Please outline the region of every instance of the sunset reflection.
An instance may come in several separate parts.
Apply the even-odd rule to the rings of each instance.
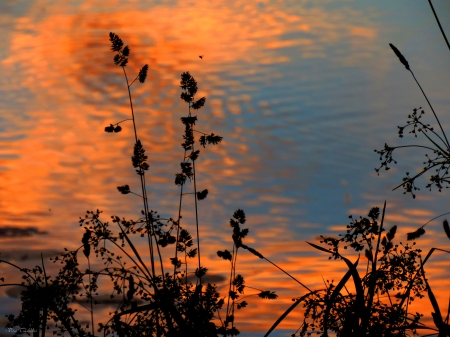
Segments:
[[[0,119],[0,213],[0,258],[28,268],[40,265],[42,251],[48,273],[55,276],[60,267],[48,260],[64,251],[79,249],[84,231],[77,222],[89,210],[102,209],[105,223],[113,215],[133,220],[139,217],[143,201],[137,196],[120,194],[116,187],[128,184],[133,192],[140,193],[140,181],[131,165],[134,137],[132,122],[123,122],[121,134],[104,133],[105,127],[131,117],[123,70],[114,64],[108,34],[115,31],[131,50],[126,72],[131,83],[143,65],[150,66],[145,84],[136,81],[131,88],[138,133],[149,159],[147,183],[150,208],[165,218],[178,216],[179,189],[173,181],[183,159],[181,117],[188,114],[188,106],[180,100],[180,74],[189,71],[199,83],[196,98],[206,96],[205,108],[193,113],[198,116],[196,130],[225,137],[220,145],[201,148],[196,180],[200,190],[209,189],[208,199],[199,202],[202,262],[223,296],[227,291],[230,263],[217,257],[216,250],[233,249],[229,219],[238,207],[246,211],[249,234],[245,242],[312,289],[324,289],[324,280],[340,281],[348,267],[311,248],[305,241],[319,244],[320,236],[345,234],[349,214],[365,217],[370,208],[387,202],[386,227],[399,226],[396,240],[406,242],[406,235],[446,210],[448,196],[424,189],[415,204],[409,196],[391,192],[405,169],[401,166],[378,177],[372,169],[379,164],[372,149],[397,138],[395,127],[406,117],[409,104],[391,103],[393,92],[384,86],[398,62],[387,50],[384,34],[390,30],[377,20],[387,14],[378,9],[341,5],[338,10],[320,2],[308,5],[308,1],[199,1],[195,2],[145,1],[84,1],[72,3],[38,0],[11,8],[0,15],[8,25],[1,28],[7,45],[0,55]],[[238,253],[237,272],[245,277],[246,285],[257,289],[276,291],[278,300],[264,300],[251,295],[248,307],[236,313],[236,325],[244,337],[262,335],[305,289],[267,262],[242,249]],[[444,312],[448,285],[448,255],[434,253],[425,272]],[[426,256],[431,247],[449,248],[441,226],[444,216],[426,226],[427,235],[416,242]],[[20,290],[0,287],[0,316],[20,311]],[[183,197],[182,226],[195,233],[195,215],[193,195]],[[117,307],[117,300],[108,300],[111,288],[106,279],[100,297],[105,303],[95,312],[98,323]],[[301,305],[277,329],[294,333],[303,321]],[[427,298],[413,303],[410,311],[418,310],[430,319],[431,305]],[[20,274],[0,264],[0,277],[19,282]],[[148,264],[148,242],[139,239],[137,246]],[[395,93],[407,102],[410,87],[408,82]],[[89,312],[77,303],[82,323],[89,322]],[[170,245],[163,254],[168,266],[174,250]],[[79,253],[80,270],[87,268],[87,260]],[[360,272],[364,276],[367,260],[361,255]],[[415,164],[423,162],[422,152],[405,160],[417,159]],[[396,75],[391,81],[405,83],[408,79]],[[347,257],[354,262],[359,256],[349,250]],[[0,337],[4,331],[5,319],[0,319]],[[449,102],[444,92],[436,101]],[[100,258],[91,267],[103,268]],[[450,117],[443,116],[443,124],[450,125]],[[258,293],[248,287],[245,296]],[[192,192],[193,184],[189,182],[186,193]]]

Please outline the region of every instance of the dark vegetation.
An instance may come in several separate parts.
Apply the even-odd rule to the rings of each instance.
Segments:
[[[242,228],[246,221],[245,212],[237,209],[230,220],[232,249],[217,252],[218,257],[230,261],[230,277],[226,296],[220,296],[216,285],[204,281],[208,271],[201,263],[200,229],[197,203],[207,197],[209,190],[196,188],[196,164],[201,150],[212,145],[220,145],[222,137],[210,132],[205,133],[196,129],[197,115],[191,114],[204,106],[206,98],[195,99],[198,84],[188,71],[181,75],[181,99],[187,103],[188,114],[180,119],[184,127],[180,172],[175,174],[175,184],[181,189],[176,217],[162,217],[148,205],[145,174],[149,167],[143,143],[139,140],[132,102],[130,87],[137,81],[145,83],[148,67],[144,65],[130,84],[125,69],[131,51],[116,34],[110,33],[112,51],[116,53],[114,63],[122,68],[127,85],[132,118],[104,127],[107,133],[119,133],[122,129],[121,122],[132,121],[134,130],[135,142],[132,164],[141,182],[141,192],[131,191],[129,185],[117,186],[118,191],[123,194],[137,194],[143,203],[140,219],[129,220],[112,215],[110,224],[101,220],[101,210],[90,211],[78,221],[84,230],[79,248],[54,258],[53,263],[61,263],[62,267],[55,278],[47,275],[43,259],[34,269],[25,269],[4,260],[0,261],[17,269],[23,275],[21,284],[6,283],[2,277],[0,286],[18,286],[24,288],[21,294],[22,308],[18,316],[8,315],[8,327],[22,327],[30,331],[17,333],[43,337],[48,331],[60,336],[168,336],[232,336],[240,334],[235,323],[235,312],[248,306],[242,295],[247,288],[258,291],[254,294],[265,299],[276,299],[277,295],[269,290],[259,290],[247,286],[243,276],[237,273],[236,264],[239,248],[243,249],[272,264],[308,291],[304,296],[293,299],[293,303],[264,336],[269,335],[290,312],[302,304],[305,318],[293,336],[329,335],[343,336],[412,336],[425,329],[429,335],[450,336],[449,311],[443,316],[427,279],[424,266],[435,251],[450,252],[432,247],[423,260],[415,242],[396,242],[397,225],[387,228],[385,223],[386,203],[383,208],[373,207],[366,217],[351,218],[346,233],[337,238],[321,237],[320,245],[307,242],[311,247],[327,254],[329,259],[342,260],[349,269],[337,283],[326,280],[323,289],[312,290],[276,265],[257,251],[243,243],[250,230]],[[414,196],[417,189],[415,180],[430,170],[435,170],[427,187],[435,186],[440,190],[449,183],[450,145],[435,111],[416,79],[407,61],[397,48],[391,44],[392,49],[406,69],[411,72],[426,99],[439,127],[438,131],[421,120],[425,110],[414,109],[405,126],[398,127],[401,138],[406,130],[415,136],[420,132],[430,142],[431,146],[409,145],[432,151],[422,171],[411,177],[408,172],[400,185]],[[94,322],[94,312],[98,297],[98,278],[108,278],[113,286],[111,297],[120,297],[120,303],[107,322]],[[409,305],[416,299],[422,299],[426,294],[432,305],[434,326],[427,326],[421,321],[423,314],[408,312]],[[186,196],[193,197],[196,218],[195,239],[182,224],[181,206]],[[92,320],[82,327],[72,306],[75,300],[86,302]],[[381,166],[388,170],[394,150],[405,146],[390,147],[386,144],[382,150],[376,151],[381,157]],[[140,252],[133,243],[133,237],[145,237],[148,243],[148,251]],[[91,270],[92,252],[104,262],[102,270]],[[425,224],[413,233],[408,233],[407,241],[415,240],[425,234]],[[359,257],[353,262],[344,256],[342,249],[355,251]],[[83,272],[79,268],[78,257],[87,259],[89,268]],[[171,250],[173,258],[164,262],[162,250]],[[450,239],[450,227],[445,219],[442,227]],[[188,182],[192,182],[192,192],[185,192]],[[195,274],[195,282],[187,277]],[[150,264],[144,262],[142,256],[149,260]]]

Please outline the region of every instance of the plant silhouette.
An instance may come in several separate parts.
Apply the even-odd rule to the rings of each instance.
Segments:
[[[381,164],[380,167],[375,169],[377,173],[383,167],[387,170],[391,169],[388,165],[392,163],[397,163],[393,158],[393,153],[396,149],[403,148],[423,148],[432,151],[432,155],[426,154],[427,161],[423,163],[425,166],[422,171],[412,176],[407,172],[401,184],[394,188],[394,190],[402,186],[405,190],[404,194],[409,193],[415,198],[414,190],[415,191],[420,189],[415,185],[415,180],[433,168],[436,174],[430,176],[430,183],[425,186],[430,189],[434,184],[440,192],[445,184],[450,184],[450,178],[449,174],[450,164],[450,145],[445,132],[427,96],[420,85],[410,67],[408,62],[398,49],[394,45],[390,44],[391,48],[408,71],[410,71],[426,100],[439,126],[440,133],[436,132],[430,124],[424,124],[421,120],[425,112],[420,108],[413,108],[413,113],[408,115],[408,119],[405,125],[398,127],[398,134],[401,139],[404,135],[404,131],[407,130],[417,138],[418,133],[423,134],[431,144],[431,146],[417,145],[396,146],[394,147],[385,144],[383,149],[374,151],[380,155]]]
[[[98,304],[98,278],[108,278],[114,286],[110,298],[120,297],[120,303],[106,323],[98,323],[98,331],[104,335],[133,336],[233,336],[240,333],[234,325],[234,307],[243,308],[248,304],[244,301],[237,303],[237,292],[243,294],[245,286],[242,275],[236,275],[236,253],[232,258],[230,289],[227,296],[221,298],[215,284],[203,284],[202,279],[207,273],[207,269],[201,265],[200,246],[200,229],[197,202],[207,198],[209,189],[197,190],[196,177],[196,162],[201,151],[195,149],[196,140],[193,133],[201,134],[197,142],[203,147],[220,144],[223,138],[213,133],[205,133],[196,129],[197,116],[192,116],[191,111],[202,109],[207,98],[194,99],[198,89],[196,79],[188,72],[181,73],[180,86],[182,90],[181,99],[188,104],[188,115],[180,118],[184,128],[182,147],[184,151],[180,172],[175,174],[175,184],[181,187],[177,218],[163,218],[149,207],[145,176],[150,167],[144,146],[138,137],[136,122],[130,87],[137,81],[145,83],[149,65],[144,65],[131,83],[125,70],[130,54],[130,48],[126,46],[118,35],[110,33],[111,50],[116,53],[113,59],[114,64],[122,68],[127,86],[131,113],[131,117],[104,128],[107,133],[120,133],[124,122],[133,121],[135,143],[131,160],[141,185],[140,194],[133,192],[128,184],[116,187],[122,195],[135,194],[143,200],[142,216],[136,220],[126,220],[115,215],[111,216],[111,222],[119,228],[116,234],[107,222],[100,220],[101,210],[89,211],[78,222],[85,230],[81,240],[82,245],[76,251],[67,251],[51,260],[64,264],[55,279],[46,275],[43,258],[42,265],[30,270],[19,267],[7,261],[0,260],[22,272],[24,281],[20,284],[5,283],[0,286],[19,286],[24,288],[21,294],[22,309],[18,316],[8,315],[8,327],[30,327],[25,333],[44,337],[50,319],[54,321],[54,334],[62,336],[67,332],[70,336],[95,336],[94,306]],[[187,229],[181,226],[181,205],[185,195],[193,195],[196,220],[196,248],[194,248],[194,239]],[[239,224],[245,223],[245,212],[239,209],[234,214],[231,223],[235,225],[233,231],[234,249],[243,247],[255,253],[253,249],[242,244],[242,239],[248,234],[248,229],[240,231]],[[87,301],[92,322],[83,327],[79,324],[71,305],[76,299],[79,303],[84,296]],[[143,262],[142,254],[133,243],[132,236],[147,237],[150,266]],[[91,270],[91,249],[103,261],[104,267],[97,271]],[[164,263],[161,251],[174,246],[174,257],[170,258],[170,269]],[[83,272],[79,269],[78,255],[80,249],[88,263],[88,269]],[[259,290],[258,297],[272,299],[277,297],[274,292]],[[197,257],[198,264],[194,272],[189,271],[188,261]],[[228,297],[225,321],[220,318],[220,310],[225,302]],[[188,181],[193,181],[193,192],[183,192]],[[188,274],[194,274],[198,280],[194,284],[188,280]]]
[[[241,228],[247,220],[243,209],[237,209],[230,220],[232,249],[217,252],[218,257],[231,262],[227,294],[223,298],[218,291],[218,287],[205,281],[208,269],[202,265],[200,238],[201,226],[197,203],[208,198],[209,189],[197,187],[196,164],[202,150],[208,146],[221,144],[223,138],[211,132],[207,133],[197,130],[198,117],[191,114],[206,104],[206,97],[194,98],[198,91],[197,82],[189,72],[182,72],[180,84],[182,91],[180,97],[188,106],[188,114],[180,119],[184,129],[182,147],[184,151],[179,172],[174,174],[174,183],[180,188],[177,217],[162,217],[150,207],[147,195],[146,172],[150,170],[149,157],[138,135],[131,91],[134,82],[145,83],[149,65],[144,65],[130,83],[126,72],[130,51],[119,36],[111,32],[109,36],[114,64],[122,68],[128,91],[131,117],[103,128],[111,136],[122,131],[124,122],[132,121],[135,141],[131,161],[141,185],[141,191],[132,191],[128,183],[116,187],[121,195],[133,194],[142,199],[141,216],[133,221],[111,215],[111,225],[101,219],[101,210],[89,211],[78,222],[84,229],[79,248],[74,251],[67,251],[51,260],[63,265],[55,278],[48,276],[41,254],[41,265],[31,269],[22,268],[5,260],[0,261],[18,270],[22,275],[22,283],[6,283],[2,277],[0,286],[14,286],[23,288],[21,295],[22,309],[18,315],[8,315],[8,327],[23,327],[28,331],[18,331],[14,336],[25,334],[44,337],[53,320],[53,334],[91,337],[103,335],[124,336],[195,337],[237,336],[240,332],[235,325],[235,312],[249,306],[246,299],[251,296],[272,300],[278,298],[274,291],[252,288],[246,284],[244,276],[237,273],[237,256],[240,248],[270,263],[307,290],[305,295],[293,299],[293,303],[274,323],[265,336],[269,336],[287,316],[302,303],[304,318],[294,336],[309,336],[316,334],[326,337],[331,333],[339,337],[381,336],[392,337],[418,335],[417,330],[427,330],[440,337],[450,336],[449,311],[443,316],[436,298],[427,280],[424,266],[435,251],[450,252],[439,248],[432,248],[423,260],[415,242],[396,243],[397,226],[385,227],[386,201],[381,214],[379,207],[373,207],[365,217],[352,218],[346,232],[338,238],[321,236],[321,245],[307,242],[311,247],[329,255],[329,260],[343,261],[349,269],[338,282],[324,280],[325,288],[313,290],[271,261],[260,252],[243,243],[250,230]],[[395,46],[390,44],[391,49],[414,78],[425,98],[439,126],[438,132],[421,120],[424,113],[423,108],[414,109],[404,126],[398,127],[401,138],[406,130],[417,138],[417,133],[422,133],[432,145],[428,146],[414,145],[391,147],[386,144],[382,150],[375,150],[380,156],[381,164],[377,172],[383,167],[387,170],[392,162],[396,163],[392,156],[395,149],[406,147],[424,148],[433,152],[420,173],[410,176],[408,172],[400,185],[415,198],[415,180],[433,168],[437,174],[431,176],[428,189],[434,185],[440,190],[449,183],[450,145],[437,115],[405,58]],[[111,281],[112,287],[111,297],[119,300],[108,321],[99,323],[94,321],[94,309],[99,303],[99,278]],[[423,324],[421,313],[410,313],[409,306],[413,301],[424,298],[425,292],[432,305],[434,327]],[[182,224],[182,202],[192,195],[195,214],[195,238]],[[73,308],[74,301],[86,303],[90,318],[90,323],[82,327]],[[407,241],[418,239],[426,233],[424,227],[436,217],[413,232],[407,234]],[[146,237],[149,251],[139,251],[134,237]],[[103,268],[95,271],[91,268],[92,251],[103,263]],[[80,249],[87,260],[88,269],[80,271],[78,259]],[[359,255],[354,263],[342,254],[342,245],[344,250],[352,250]],[[442,222],[444,231],[450,239],[450,227],[447,220]],[[168,261],[163,260],[162,250],[174,251]],[[189,181],[193,184],[191,193],[186,191]],[[256,290],[254,294],[245,294],[246,288]],[[190,261],[195,261],[195,270],[189,269]],[[360,271],[364,262],[365,275],[361,276]],[[350,291],[345,285],[352,280]],[[190,281],[192,273],[195,277],[195,283]],[[219,314],[225,310],[224,320]]]

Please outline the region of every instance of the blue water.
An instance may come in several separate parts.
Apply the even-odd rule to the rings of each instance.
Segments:
[[[114,192],[117,185],[132,182],[137,186],[129,161],[132,143],[131,124],[126,125],[124,132],[111,140],[101,129],[128,117],[127,95],[120,69],[113,66],[107,34],[113,30],[130,44],[132,50],[128,72],[133,75],[146,62],[150,67],[147,83],[133,88],[138,125],[151,162],[149,193],[153,209],[172,217],[179,193],[172,181],[182,157],[180,117],[186,114],[186,108],[179,99],[179,75],[189,70],[198,82],[201,94],[207,97],[205,108],[198,112],[198,129],[224,136],[223,144],[202,150],[198,173],[200,188],[210,188],[210,194],[200,210],[206,245],[205,253],[212,261],[218,246],[231,245],[226,221],[238,207],[246,211],[254,248],[270,254],[272,260],[282,263],[292,255],[308,258],[305,240],[314,240],[318,235],[342,233],[350,215],[365,215],[373,205],[380,207],[387,200],[389,226],[396,225],[412,228],[448,210],[449,192],[426,191],[426,178],[418,181],[421,189],[414,200],[400,189],[392,192],[406,172],[420,172],[425,152],[408,149],[395,154],[399,164],[378,177],[374,170],[380,163],[373,150],[382,148],[384,144],[427,144],[425,139],[397,138],[397,125],[402,125],[413,108],[424,107],[427,124],[437,124],[416,84],[389,47],[391,42],[401,50],[430,99],[445,130],[450,130],[449,103],[449,81],[450,55],[427,2],[416,0],[406,2],[378,1],[296,1],[192,2],[141,1],[112,3],[76,1],[66,4],[42,1],[0,4],[3,47],[0,53],[0,170],[3,174],[5,188],[0,190],[0,211],[7,215],[0,226],[35,224],[49,231],[45,245],[40,238],[28,238],[28,244],[35,249],[46,249],[50,241],[59,250],[71,243],[67,236],[82,237],[76,220],[88,209],[104,209],[106,220],[111,213],[129,217],[140,212],[140,203]],[[433,1],[445,31],[450,34],[450,4],[446,1]],[[277,288],[289,302],[290,285],[268,281],[260,282]],[[22,213],[52,209],[53,217],[31,216],[21,222]],[[241,264],[242,272],[259,273],[248,256]],[[18,240],[3,238],[6,251],[23,247]],[[249,323],[255,332],[242,332],[243,337],[263,335],[257,324]],[[70,218],[63,232],[58,232],[62,219]],[[436,244],[448,244],[440,235],[435,235]],[[297,246],[281,250],[286,240]],[[429,233],[441,233],[436,225]],[[282,304],[278,310],[284,311],[288,304]],[[2,308],[0,314],[10,313]],[[77,249],[78,241],[70,248]]]

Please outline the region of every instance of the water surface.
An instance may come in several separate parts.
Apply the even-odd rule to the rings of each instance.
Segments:
[[[339,279],[345,272],[345,265],[313,251],[304,241],[315,241],[320,234],[334,235],[344,233],[349,214],[365,216],[371,207],[387,204],[386,226],[399,225],[399,237],[448,210],[448,191],[428,192],[423,179],[416,200],[398,190],[391,192],[407,171],[420,172],[425,152],[408,149],[397,154],[398,164],[378,177],[374,169],[380,163],[373,149],[393,144],[427,143],[424,139],[398,138],[396,126],[404,123],[412,108],[425,107],[427,123],[436,124],[417,86],[387,44],[394,43],[406,57],[440,117],[444,130],[450,127],[448,86],[450,57],[427,2],[417,0],[406,3],[386,1],[193,1],[74,1],[57,3],[43,0],[0,4],[0,29],[4,47],[0,51],[0,167],[1,257],[28,267],[38,264],[41,250],[46,258],[57,255],[63,248],[78,249],[83,232],[77,221],[88,210],[101,209],[107,222],[110,215],[137,219],[142,208],[139,197],[119,194],[116,187],[127,183],[133,191],[139,192],[139,182],[130,161],[134,141],[131,124],[123,123],[120,134],[106,134],[103,127],[131,117],[122,69],[114,65],[108,35],[112,30],[132,49],[127,72],[132,79],[144,64],[150,65],[146,84],[134,83],[132,90],[139,136],[149,156],[148,192],[152,209],[167,217],[176,217],[179,191],[173,182],[183,156],[181,116],[187,115],[187,107],[180,99],[180,74],[188,70],[199,83],[198,97],[207,96],[206,107],[198,111],[197,130],[224,136],[222,144],[202,149],[197,165],[198,188],[210,190],[207,199],[199,203],[203,263],[213,275],[227,277],[229,265],[215,256],[218,249],[231,249],[231,232],[227,221],[238,207],[246,211],[250,233],[246,242],[313,288],[323,287],[323,279]],[[249,297],[249,307],[239,312],[235,321],[243,336],[261,336],[303,290],[272,266],[245,251],[239,253],[238,271],[253,288],[276,291],[280,299],[272,301]],[[444,306],[448,275],[448,256],[436,256],[429,268],[430,283]],[[424,251],[437,246],[448,250],[448,242],[438,221],[434,221],[419,244]],[[2,288],[0,316],[19,311],[20,302]],[[301,324],[299,311],[293,313],[278,328],[288,336]],[[434,1],[445,30],[450,31],[450,5],[444,1]],[[193,200],[185,198],[183,223],[194,232]],[[1,276],[13,277],[10,270],[0,267]],[[430,308],[425,298],[421,306],[429,317]],[[56,274],[57,266],[48,262],[48,269]],[[88,320],[88,313],[81,307],[80,313]],[[106,315],[110,307],[98,311]]]

